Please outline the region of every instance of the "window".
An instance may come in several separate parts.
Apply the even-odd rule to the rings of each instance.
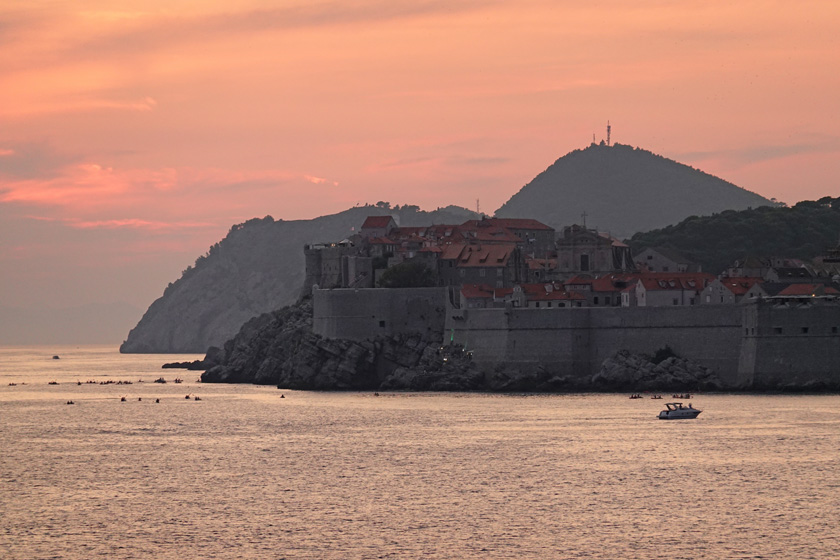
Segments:
[[[486,269],[481,269],[480,272],[480,277],[485,277],[486,275]]]
[[[710,303],[711,297],[710,295],[706,295],[706,303]]]
[[[540,303],[538,302],[536,302],[535,305],[535,307],[539,308],[540,307]]]
[[[604,299],[604,304],[605,306],[609,306],[611,304],[611,300],[610,296],[605,296]]]
[[[783,334],[783,330],[782,327],[773,327],[773,334],[779,335]]]
[[[552,307],[552,302],[548,302],[547,305],[547,307],[550,307],[548,308]]]
[[[379,326],[382,328],[384,328],[386,326],[386,322],[384,320],[380,320],[379,322]]]
[[[465,271],[464,269],[460,269],[459,272],[460,276],[463,277],[465,276]]]
[[[745,335],[749,335],[749,328],[745,328]]]
[[[677,306],[678,304],[679,306],[679,299],[677,298],[673,298],[672,301],[673,305]]]
[[[801,333],[804,334],[808,334],[809,330],[809,327],[801,327]]]
[[[497,277],[499,277],[503,276],[504,270],[503,268],[498,268],[496,269]],[[536,273],[539,275],[539,272]]]
[[[667,272],[669,271],[669,267],[667,266],[663,266],[662,269],[663,272]]]
[[[580,258],[580,270],[583,271],[590,271],[589,255],[581,255]]]
[[[837,326],[833,326],[831,329],[832,334],[837,334],[838,332],[838,328]]]
[[[593,299],[594,306],[599,304],[599,297],[597,296],[596,295]]]

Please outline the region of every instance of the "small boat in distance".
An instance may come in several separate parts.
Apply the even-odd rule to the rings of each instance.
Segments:
[[[658,417],[660,419],[694,419],[703,411],[693,408],[690,402],[687,407],[679,402],[673,402],[671,403],[666,403],[666,410],[661,411]]]

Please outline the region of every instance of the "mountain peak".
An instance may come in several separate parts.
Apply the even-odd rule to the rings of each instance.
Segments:
[[[667,226],[693,215],[708,215],[726,210],[740,210],[753,207],[774,205],[770,200],[709,174],[640,148],[621,144],[608,145],[604,142],[597,144],[593,142],[589,147],[575,150],[560,158],[526,185],[496,212],[497,217],[527,217],[536,219],[557,229],[565,225],[581,222],[584,213],[589,224],[621,237],[628,237],[634,233]]]

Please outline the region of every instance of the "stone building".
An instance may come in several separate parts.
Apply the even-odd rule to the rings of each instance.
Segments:
[[[561,237],[556,240],[557,262],[557,269],[560,275],[567,278],[576,274],[588,274],[596,276],[612,272],[633,271],[635,267],[629,247],[620,241],[602,232],[576,225],[564,227]]]

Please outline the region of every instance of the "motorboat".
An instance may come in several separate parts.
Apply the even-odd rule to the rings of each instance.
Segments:
[[[661,411],[658,417],[660,419],[695,419],[702,411],[693,407],[690,402],[686,407],[680,402],[673,402],[671,403],[666,403],[666,410]]]

